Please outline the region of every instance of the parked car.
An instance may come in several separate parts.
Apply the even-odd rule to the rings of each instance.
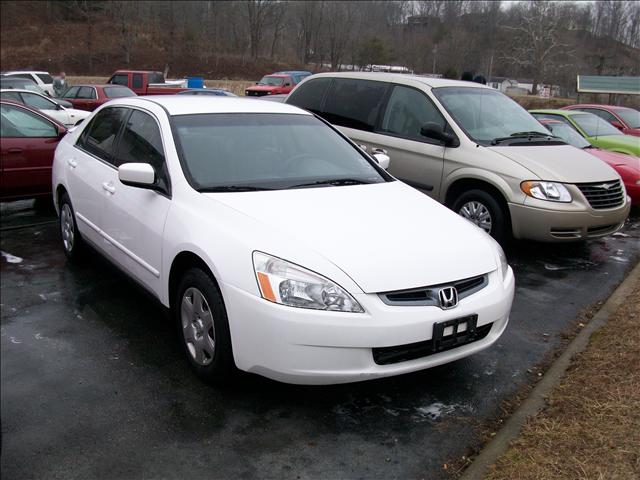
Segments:
[[[90,120],[71,133],[56,151],[53,174],[64,252],[73,260],[88,242],[156,296],[172,313],[182,332],[184,349],[191,366],[205,380],[221,380],[236,368],[290,383],[325,384],[365,380],[424,369],[476,353],[494,343],[506,328],[514,291],[514,277],[498,244],[481,230],[386,173],[374,160],[325,122],[306,112],[288,105],[239,99],[166,96],[122,98],[100,108]],[[377,156],[383,165],[389,158]]]
[[[12,102],[4,99],[0,99],[1,118],[0,133],[0,183],[2,187],[0,191],[0,201],[9,201],[33,198],[50,198],[52,190],[51,174],[54,152],[60,140],[67,132],[66,128],[40,112],[25,105]]]
[[[201,89],[188,89],[177,93],[183,95],[198,95],[219,96],[236,97],[236,95],[229,91],[224,89],[212,88],[205,88]]]
[[[640,158],[635,156],[616,153],[594,147],[586,140],[573,128],[564,122],[557,120],[542,119],[540,122],[555,135],[561,138],[566,142],[574,147],[579,148],[595,156],[608,164],[619,174],[623,181],[627,194],[631,197],[632,205],[636,205],[640,204]]]
[[[134,92],[128,88],[123,86],[106,84],[108,85],[79,85],[70,87],[62,96],[62,99],[71,102],[74,108],[91,112],[103,104],[112,99],[133,96],[137,96]]]
[[[640,156],[640,138],[624,134],[602,118],[591,113],[571,110],[563,110],[540,109],[529,111],[536,119],[553,119],[565,122],[572,127],[594,146],[611,151],[629,155]]]
[[[292,91],[292,90],[296,84],[293,76],[284,74],[273,74],[264,76],[256,85],[245,89],[245,96],[261,96],[281,94],[287,94]]]
[[[265,101],[269,101],[281,103],[284,103],[288,95],[284,94],[277,94],[275,95],[271,95],[259,97],[252,97],[254,98]]]
[[[276,72],[273,74],[278,75],[287,75],[291,76],[295,84],[297,84],[301,82],[305,78],[312,75],[312,72],[306,71],[279,71],[281,72]]]
[[[632,108],[609,105],[585,104],[569,105],[562,108],[569,110],[577,110],[595,114],[619,129],[623,134],[636,136],[640,136],[640,112]]]
[[[514,237],[542,241],[572,241],[606,235],[619,230],[631,208],[618,174],[606,164],[554,137],[525,110],[502,93],[477,83],[386,73],[325,73],[309,77],[290,93],[285,102],[316,113],[341,129],[344,133],[370,153],[385,152],[391,157],[390,173],[451,208],[499,240],[512,233]],[[604,204],[597,197],[604,190],[607,185],[606,193],[618,193]],[[432,223],[426,216],[423,222]]]
[[[45,95],[47,95],[45,91],[41,88],[32,80],[23,78],[15,77],[10,77],[2,75],[0,78],[0,89],[21,89],[33,91]]]
[[[81,123],[91,113],[81,110],[63,107],[61,103],[46,96],[31,91],[25,90],[10,89],[8,90],[0,90],[0,98],[5,99],[24,104],[41,111],[66,127],[70,127]]]
[[[53,78],[48,72],[42,71],[9,71],[11,72],[6,72],[2,75],[9,77],[20,78],[31,80],[50,96],[54,96],[53,82]]]
[[[129,88],[138,95],[161,95],[174,94],[186,90],[187,80],[176,80],[166,81],[162,72],[152,71],[117,70],[110,78],[107,82],[108,84],[121,85]]]

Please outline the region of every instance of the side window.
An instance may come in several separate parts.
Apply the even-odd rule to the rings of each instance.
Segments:
[[[76,87],[72,87],[65,91],[65,92],[62,97],[63,98],[76,98],[76,96],[78,93],[80,89],[80,87],[74,86]]]
[[[110,82],[108,83],[121,85],[128,86],[128,75],[124,74],[118,74],[120,75],[115,75],[108,81]]]
[[[136,73],[137,74],[133,74],[132,87],[132,88],[137,89],[142,88],[143,86],[143,78],[142,74]]]
[[[6,99],[20,103],[24,103],[19,93],[17,92],[12,92],[4,91],[0,93],[0,98],[5,99]]]
[[[321,103],[325,93],[331,82],[331,78],[318,78],[307,82],[302,86],[295,90],[287,99],[286,103],[291,104],[315,113],[320,114]]]
[[[81,87],[77,95],[78,100],[79,99],[95,99],[96,97],[94,88],[90,87]]]
[[[160,130],[156,121],[151,115],[138,110],[134,110],[125,126],[119,142],[116,155],[114,157],[114,164],[118,166],[124,163],[137,162],[148,163],[153,166],[156,173],[158,185],[166,189],[168,186],[168,177]]]
[[[108,108],[99,112],[92,120],[89,125],[85,128],[76,144],[78,146],[84,150],[109,163],[114,165],[113,156],[116,137],[128,113],[127,108]]]
[[[605,110],[592,108],[585,108],[580,110],[594,114],[598,116],[608,122],[619,122],[619,120],[613,115]]]
[[[380,129],[381,133],[387,133],[399,136],[408,139],[420,141],[428,141],[420,132],[422,127],[425,123],[432,122],[441,125],[444,129],[446,126],[446,121],[434,105],[425,94],[413,88],[396,85],[389,99]]]
[[[8,105],[1,105],[1,116],[0,137],[19,137],[42,138],[48,138],[57,137],[58,133],[57,129],[54,124],[39,116],[22,108]]]
[[[329,90],[324,109],[323,116],[326,120],[335,125],[367,131],[373,131],[379,113],[383,103],[388,84],[384,82],[354,79],[338,79],[334,80]]]
[[[36,94],[30,93],[21,93],[25,104],[33,108],[41,110],[57,110],[57,105],[53,102],[43,97]]]

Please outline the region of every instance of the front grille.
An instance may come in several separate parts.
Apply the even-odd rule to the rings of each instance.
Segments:
[[[248,90],[246,93],[247,96],[264,96],[268,94],[265,92],[258,91],[254,91]]]
[[[388,305],[401,306],[439,306],[438,292],[441,288],[453,286],[456,288],[458,295],[458,300],[465,298],[482,289],[488,284],[488,275],[486,274],[453,282],[425,287],[380,293],[379,296],[384,303]]]
[[[475,328],[473,335],[466,332],[456,333],[454,338],[443,346],[440,346],[432,339],[425,341],[391,347],[373,348],[372,351],[374,362],[379,365],[387,365],[421,358],[462,346],[485,338],[489,333],[493,324],[492,323]]]
[[[586,198],[593,209],[607,209],[621,206],[624,202],[624,192],[621,184],[619,180],[614,181],[591,183],[577,184],[577,186]]]

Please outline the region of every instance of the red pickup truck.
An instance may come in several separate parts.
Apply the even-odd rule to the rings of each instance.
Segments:
[[[162,72],[150,71],[117,70],[106,83],[126,86],[138,95],[154,95],[175,94],[182,91],[187,90],[186,80],[180,80],[166,81]]]

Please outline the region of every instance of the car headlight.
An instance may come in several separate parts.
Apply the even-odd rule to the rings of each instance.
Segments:
[[[263,298],[272,302],[289,306],[312,309],[359,313],[363,313],[364,309],[352,296],[341,287],[328,279],[304,268],[276,257],[255,251],[253,255],[253,262],[260,292]]]
[[[491,236],[487,235],[487,236],[491,241],[495,247],[496,257],[502,277],[503,281],[505,280],[508,273],[509,267],[507,259],[505,254],[500,244],[496,241]]]
[[[558,202],[565,202],[567,203],[572,201],[571,195],[567,188],[562,184],[557,182],[539,181],[525,181],[521,183],[521,190],[527,195],[534,198]]]

